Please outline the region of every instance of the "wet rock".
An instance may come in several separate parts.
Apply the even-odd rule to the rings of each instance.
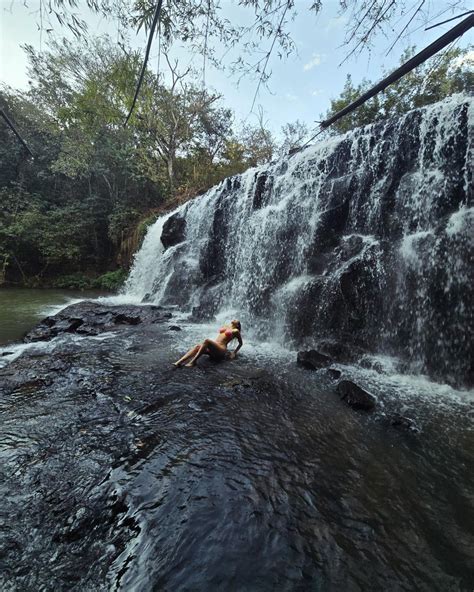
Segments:
[[[315,370],[328,366],[332,361],[330,357],[315,350],[310,350],[306,351],[302,351],[298,352],[297,357],[297,364],[304,367],[308,369]]]
[[[359,365],[363,367],[364,368],[373,370],[380,374],[384,373],[384,369],[382,364],[379,361],[365,357],[359,360]]]
[[[349,235],[342,241],[337,251],[342,260],[347,261],[362,253],[364,245],[364,241],[362,236],[358,235]]]
[[[186,222],[185,218],[178,214],[174,214],[164,223],[161,237],[161,241],[165,249],[178,244],[185,240]]]
[[[178,332],[182,330],[181,327],[180,327],[176,325],[170,325],[168,328],[169,331],[173,331]]]
[[[317,342],[318,351],[319,351],[330,357],[335,361],[340,362],[350,362],[357,359],[362,351],[358,346],[334,340],[326,339]]]
[[[343,380],[337,384],[337,391],[341,396],[341,400],[344,400],[347,404],[355,409],[370,410],[375,407],[377,400],[375,396],[363,389],[355,383],[349,380]]]
[[[222,383],[222,386],[226,388],[237,388],[235,387],[241,386],[245,388],[249,388],[251,387],[251,383],[247,380],[239,379],[232,379],[230,380]]]
[[[373,543],[375,532],[357,529],[380,518],[375,509],[384,506],[386,487],[377,488],[370,504],[358,504],[359,481],[339,479],[355,470],[365,480],[391,484],[385,466],[393,464],[403,478],[407,456],[384,446],[383,431],[367,438],[368,427],[352,414],[335,414],[320,398],[306,396],[305,376],[295,368],[283,379],[277,366],[265,361],[264,368],[253,365],[251,358],[239,357],[236,364],[209,365],[200,371],[174,371],[169,367],[174,355],[168,321],[160,327],[143,322],[137,326],[127,325],[110,340],[60,340],[46,353],[30,348],[7,369],[25,381],[41,378],[57,364],[69,363],[63,372],[51,372],[54,382],[48,387],[42,385],[40,394],[12,396],[4,389],[0,418],[8,427],[7,451],[2,468],[2,503],[10,526],[1,533],[3,590],[107,590],[122,570],[121,589],[213,590],[208,576],[196,581],[204,558],[215,557],[215,540],[232,540],[231,553],[218,553],[216,574],[224,589],[246,589],[248,578],[235,583],[233,568],[236,556],[251,567],[255,549],[241,533],[241,524],[247,524],[251,510],[260,515],[258,538],[266,541],[274,535],[273,506],[258,494],[246,505],[239,502],[251,491],[266,491],[276,499],[297,500],[278,518],[290,543],[303,550],[302,562],[311,567],[316,546],[321,542],[317,532],[306,527],[310,522],[346,536],[348,523],[362,550]],[[384,589],[391,560],[397,564],[418,551],[424,528],[410,532],[413,545],[404,556],[392,556],[366,574],[372,563],[361,567],[363,589]],[[334,562],[336,583],[340,581],[340,566],[348,563],[348,572],[360,563],[360,551],[342,556],[338,547],[328,561]],[[184,557],[173,552],[175,540],[201,540],[204,552],[197,559],[194,546],[183,547]],[[438,465],[426,476],[433,495],[427,503],[436,503],[439,482],[428,480],[439,472]],[[294,580],[296,588],[304,590],[318,585],[320,572],[314,571],[314,580]],[[406,523],[402,498],[397,526],[396,537],[402,536]],[[274,573],[274,555],[270,548],[263,562],[268,568],[265,579]],[[294,577],[294,562],[291,554],[281,577]],[[408,482],[407,501],[416,503],[416,483]],[[384,463],[370,463],[382,447],[389,455]],[[441,490],[440,503],[432,514],[434,523],[448,492]],[[427,557],[424,546],[412,561],[416,566]],[[276,577],[261,592],[280,589]],[[5,382],[7,368],[0,371],[0,393]],[[251,575],[255,582],[261,575],[260,563]],[[337,437],[337,430],[346,430],[350,439]],[[416,467],[431,467],[430,456]],[[434,554],[433,564],[437,578],[438,554]],[[205,559],[206,574],[215,566]],[[129,554],[140,540],[139,554]],[[273,475],[284,475],[282,484]],[[144,573],[151,574],[143,587]],[[359,579],[352,588],[361,590]],[[182,572],[183,560],[190,570]],[[413,512],[424,510],[414,505]]]
[[[15,352],[9,351],[5,351],[1,353],[2,358],[4,356],[12,355]]]
[[[44,386],[49,386],[52,381],[47,378],[42,378],[34,377],[32,379],[22,383],[17,388],[18,391],[27,392],[33,391],[38,389]]]
[[[49,340],[62,333],[75,333],[86,336],[94,336],[106,331],[111,331],[122,325],[137,325],[144,322],[151,323],[162,322],[172,317],[172,313],[164,310],[160,307],[126,305],[114,306],[85,301],[66,308],[55,315],[44,319],[35,327],[24,336],[23,341],[27,343],[32,342]]]
[[[268,177],[268,172],[263,172],[258,176],[255,188],[253,203],[253,209],[260,209],[265,204],[264,202],[265,190]]]
[[[219,306],[219,287],[210,285],[205,288],[204,293],[201,298],[198,306],[192,308],[192,319],[200,321],[203,320],[210,320],[214,318]]]
[[[204,410],[196,403],[197,402],[191,401],[192,402],[188,403],[188,408],[189,408],[195,411],[200,412]]]
[[[164,312],[155,318],[151,321],[154,324],[163,322],[164,320],[168,320],[172,318],[173,316],[174,315],[170,312]]]
[[[334,368],[328,368],[327,371],[328,375],[333,379],[336,380],[340,378],[342,374],[343,373],[339,370]]]
[[[226,262],[226,241],[229,228],[229,223],[226,205],[226,197],[229,195],[224,191],[219,198],[217,202],[212,225],[207,244],[205,248],[201,253],[199,264],[199,270],[202,278],[207,285],[215,284],[224,278]],[[204,296],[206,295],[204,290]]]
[[[146,303],[150,302],[152,298],[152,294],[150,293],[146,293],[144,297],[143,297],[141,301],[142,303]]]
[[[50,366],[49,364],[49,371],[56,372],[63,372],[67,371],[70,367],[70,362],[67,362],[60,359],[54,361]]]
[[[393,417],[390,421],[390,425],[396,429],[400,431],[415,433],[419,433],[420,431],[419,427],[416,424],[414,420],[408,417],[398,414]]]
[[[136,325],[140,323],[141,319],[139,315],[133,315],[125,313],[118,313],[114,318],[114,323],[117,324],[125,324]]]

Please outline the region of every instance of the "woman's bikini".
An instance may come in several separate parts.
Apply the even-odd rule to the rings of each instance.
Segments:
[[[233,336],[233,331],[227,327],[224,326],[219,329],[219,333],[225,335],[225,337],[229,339],[229,342]]]
[[[233,330],[228,327],[224,326],[219,329],[219,337],[224,337],[224,340],[219,343],[219,339],[217,342],[225,351],[222,351],[221,356],[217,355],[219,357],[225,357],[227,354],[227,346],[230,342],[235,337]],[[216,357],[216,354],[213,355]]]

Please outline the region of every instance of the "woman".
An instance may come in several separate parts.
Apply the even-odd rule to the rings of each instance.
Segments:
[[[194,367],[198,359],[204,354],[209,355],[213,360],[220,361],[226,358],[228,344],[234,339],[238,339],[238,345],[235,350],[230,355],[231,359],[235,358],[237,353],[243,345],[241,334],[241,323],[237,320],[232,320],[230,326],[226,325],[220,328],[218,336],[215,340],[205,339],[202,344],[198,344],[193,348],[187,352],[184,356],[173,364],[177,367],[182,367],[189,358],[190,360],[185,367]]]

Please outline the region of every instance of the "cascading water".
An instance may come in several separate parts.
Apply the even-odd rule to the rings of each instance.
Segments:
[[[333,339],[374,352],[392,353],[405,359],[411,370],[427,372],[456,384],[473,381],[466,354],[472,329],[472,318],[469,306],[470,266],[473,254],[472,229],[474,216],[472,171],[474,106],[472,97],[457,94],[437,104],[324,141],[297,154],[227,180],[157,221],[150,229],[138,254],[124,291],[127,296],[164,304],[175,304],[194,312],[194,317],[209,317],[221,310],[234,310],[248,327],[256,328],[261,336],[298,345],[311,345],[322,339]],[[165,249],[160,239],[166,234]]]

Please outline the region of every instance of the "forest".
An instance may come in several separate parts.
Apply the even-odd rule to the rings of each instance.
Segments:
[[[79,36],[77,40],[49,42],[47,49],[40,52],[29,46],[24,47],[29,62],[29,89],[25,92],[1,86],[0,106],[21,132],[35,157],[30,157],[9,128],[3,122],[0,126],[0,196],[2,203],[0,218],[0,284],[39,287],[116,289],[122,283],[148,226],[163,212],[199,195],[225,178],[284,155],[293,148],[304,145],[310,135],[309,127],[297,119],[283,126],[279,135],[273,132],[261,112],[257,125],[240,122],[226,105],[224,97],[204,87],[192,69],[183,67],[164,51],[162,66],[166,76],[146,70],[140,98],[127,126],[123,123],[129,110],[142,62],[141,52],[105,36],[85,39]],[[332,127],[326,134],[336,134],[437,101],[451,94],[474,89],[472,66],[467,68],[469,50],[450,49],[411,73]],[[331,100],[326,118],[349,103],[372,84],[368,79],[356,85],[349,75],[339,96]],[[416,51],[413,47],[401,57],[401,64]]]

